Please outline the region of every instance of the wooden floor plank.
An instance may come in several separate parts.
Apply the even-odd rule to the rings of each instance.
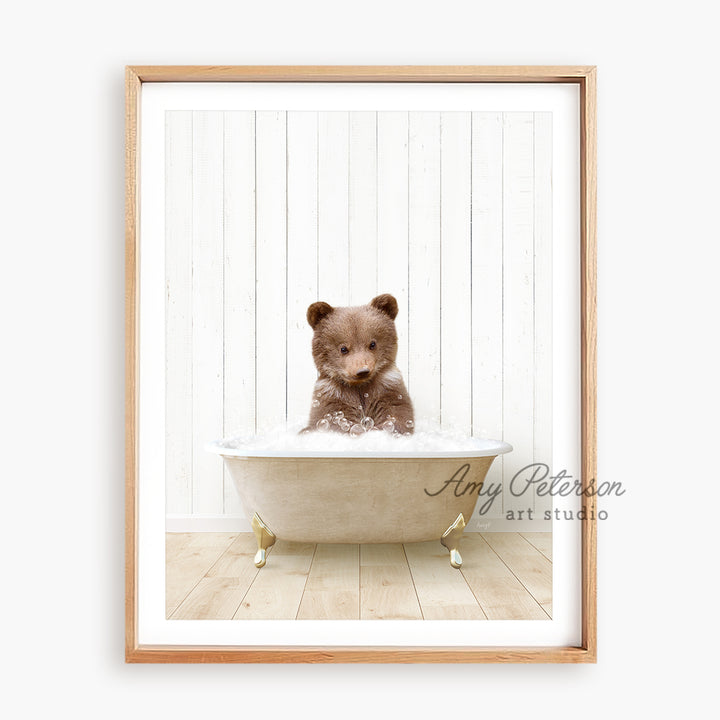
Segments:
[[[172,619],[232,619],[239,606],[259,571],[254,564],[254,556],[257,546],[254,535],[249,533],[241,533],[209,569],[206,574],[191,591],[172,615]],[[272,554],[272,547],[268,553],[268,561]]]
[[[179,552],[193,539],[196,533],[166,533],[166,556],[171,557]]]
[[[464,533],[460,546],[463,562],[461,572],[489,620],[516,620],[535,619],[546,620],[550,618],[536,600],[492,549],[479,533]]]
[[[552,564],[546,556],[529,544],[527,540],[516,533],[481,533],[483,539],[487,541],[490,546],[532,595],[537,602],[541,605],[552,601]]]
[[[170,548],[166,543],[166,617],[170,617],[180,604],[233,542],[238,533],[194,533],[182,543],[177,539],[170,539]]]
[[[450,565],[449,552],[437,541],[405,544],[404,547],[424,619],[428,620],[445,619],[487,619],[461,573]]]
[[[278,540],[274,546],[266,564],[257,575],[235,614],[233,619],[295,619],[302,596],[312,559],[315,546],[308,543],[296,543]]]
[[[551,561],[552,561],[552,532],[521,532],[521,536],[525,538],[531,544]]]
[[[247,572],[248,568],[256,569],[254,563],[254,556],[257,550],[257,542],[253,533],[240,533],[226,550],[207,572],[207,576],[214,577],[218,576],[225,577],[233,577]],[[270,547],[267,552],[268,563],[274,547]]]
[[[317,546],[300,604],[297,614],[297,619],[325,619],[346,620],[359,618],[359,546],[351,544],[322,544]]]
[[[404,549],[402,544],[397,543],[393,544],[365,544],[360,546],[360,566],[376,566],[405,565],[407,568],[407,560]]]
[[[171,620],[184,619],[198,620],[203,619],[232,619],[245,595],[252,580],[246,582],[244,577],[233,578],[220,576],[210,577],[206,576],[202,578],[171,616]]]
[[[360,545],[360,619],[413,619],[417,620],[422,619],[422,614],[403,546],[399,544]]]
[[[256,541],[252,533],[167,533],[166,538],[167,617],[189,619],[297,619],[546,619],[552,615],[552,536],[548,533],[466,533],[459,546],[464,560],[461,572],[450,567],[448,551],[437,542],[375,545],[316,545],[279,541],[269,550],[267,565],[259,571],[253,566]]]

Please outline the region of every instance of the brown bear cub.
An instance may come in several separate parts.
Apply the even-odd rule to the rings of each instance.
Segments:
[[[397,337],[394,320],[398,313],[397,300],[391,295],[383,293],[364,306],[335,308],[324,302],[316,302],[308,307],[307,321],[313,329],[312,353],[318,371],[308,425],[302,432],[314,430],[343,432],[359,435],[369,430],[384,430],[392,433],[411,434],[414,428],[413,407],[400,373],[395,364],[397,352]]]

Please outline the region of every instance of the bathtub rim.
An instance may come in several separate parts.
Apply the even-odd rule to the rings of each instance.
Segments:
[[[360,460],[366,459],[381,460],[426,459],[442,459],[488,457],[493,457],[511,452],[514,448],[509,443],[497,440],[479,438],[476,440],[484,445],[474,450],[468,449],[446,451],[442,450],[414,451],[400,450],[396,452],[380,451],[338,450],[292,449],[284,450],[256,449],[249,446],[235,448],[227,447],[224,443],[231,441],[227,439],[208,442],[205,446],[206,451],[228,458],[252,458],[329,459],[345,458]]]

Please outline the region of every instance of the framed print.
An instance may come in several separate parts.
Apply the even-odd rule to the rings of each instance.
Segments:
[[[126,661],[136,662],[594,662],[596,658],[595,217],[595,67],[191,67],[169,66],[126,69]]]

